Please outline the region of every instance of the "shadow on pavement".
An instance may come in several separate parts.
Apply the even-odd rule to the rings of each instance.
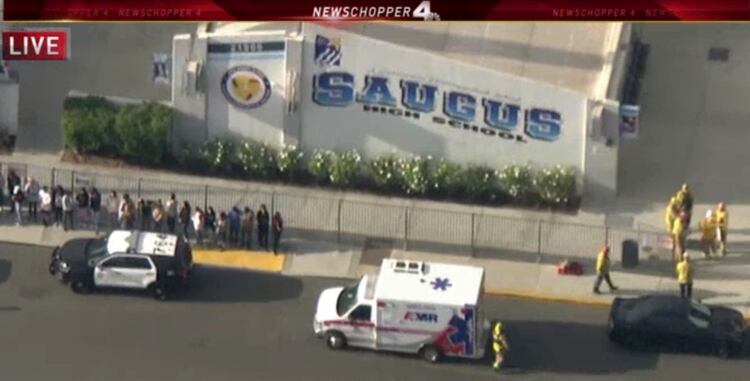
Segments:
[[[635,353],[619,347],[609,341],[603,326],[565,322],[543,321],[503,321],[506,327],[510,348],[507,357],[507,367],[514,369],[518,369],[523,373],[541,372],[562,373],[598,374],[624,373],[632,371],[656,369],[658,361],[658,353]]]
[[[301,294],[303,287],[302,280],[277,274],[197,265],[194,269],[194,273],[188,287],[174,296],[175,301],[196,302],[264,302],[293,299]]]
[[[0,284],[6,283],[9,279],[12,271],[12,262],[5,259],[0,259]]]

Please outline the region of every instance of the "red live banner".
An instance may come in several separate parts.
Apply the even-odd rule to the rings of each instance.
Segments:
[[[2,31],[2,54],[3,60],[24,60],[28,61],[35,60],[47,61],[68,59],[68,48],[69,44],[68,39],[68,32],[65,30],[26,30],[22,31]]]
[[[571,1],[553,0],[472,0],[468,1],[446,0],[389,0],[379,1],[357,0],[283,0],[250,1],[245,0],[5,0],[4,19],[9,21],[62,20],[133,20],[230,21],[250,20],[257,21],[293,20],[310,21],[404,20],[594,20],[600,21],[613,20],[750,20],[750,0],[575,0]]]

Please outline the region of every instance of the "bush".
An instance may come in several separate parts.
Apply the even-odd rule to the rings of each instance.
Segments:
[[[351,150],[334,155],[329,178],[332,184],[338,187],[343,187],[351,185],[358,174],[360,170],[360,164],[361,158],[356,150]]]
[[[432,157],[428,156],[426,160],[420,156],[414,156],[408,159],[401,160],[401,176],[403,179],[403,189],[407,195],[424,195],[429,188],[428,171],[428,164]]]
[[[433,165],[434,168],[430,171],[430,184],[429,184],[431,193],[438,196],[453,197],[460,195],[463,184],[461,165],[459,165],[442,159]]]
[[[291,179],[294,173],[299,169],[301,160],[304,154],[294,145],[285,145],[278,153],[276,160],[277,169],[280,174],[285,177]]]
[[[167,138],[172,116],[170,107],[155,103],[144,103],[136,105],[126,105],[120,108],[115,117],[114,128],[119,138],[120,153],[126,157],[151,164],[156,164],[162,161],[167,151]]]
[[[481,202],[494,200],[498,191],[497,176],[496,172],[491,168],[484,166],[470,166],[465,169],[461,175],[464,193],[468,199]]]
[[[390,191],[400,190],[402,187],[402,180],[400,164],[400,160],[393,155],[385,155],[371,161],[367,164],[368,173],[378,189]]]
[[[331,175],[334,156],[333,152],[326,150],[315,150],[308,164],[308,170],[318,183],[322,184],[328,181]]]
[[[563,206],[568,204],[576,194],[576,173],[574,169],[557,166],[556,167],[540,171],[537,175],[535,181],[535,186],[539,195],[544,202],[556,206]]]
[[[534,182],[534,172],[531,166],[525,165],[514,164],[504,166],[499,172],[498,177],[504,191],[515,201],[521,203],[527,203],[532,201],[535,189]]]
[[[179,151],[174,155],[178,163],[183,169],[187,169],[193,172],[203,173],[208,171],[210,167],[208,155],[204,154],[205,148],[210,143],[206,143],[202,146],[199,146],[185,142],[181,142]]]
[[[252,142],[244,142],[240,147],[237,153],[239,164],[244,172],[251,177],[266,179],[272,178],[275,174],[276,170],[276,151],[271,147],[264,143]]]
[[[120,154],[120,144],[118,135],[114,128],[117,107],[102,97],[87,97],[85,98],[69,98],[65,99],[62,121],[64,142],[65,146],[79,153]]]
[[[206,143],[199,149],[199,156],[207,165],[208,169],[216,173],[231,174],[238,165],[239,158],[237,152],[238,151],[235,141],[216,139]]]

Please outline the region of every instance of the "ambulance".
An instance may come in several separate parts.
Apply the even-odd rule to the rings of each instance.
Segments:
[[[331,349],[340,349],[347,346],[417,354],[429,362],[437,362],[443,357],[482,358],[489,338],[490,322],[485,319],[483,305],[484,268],[404,260],[384,259],[377,275],[367,275],[348,287],[327,288],[320,294],[314,319],[314,331]]]

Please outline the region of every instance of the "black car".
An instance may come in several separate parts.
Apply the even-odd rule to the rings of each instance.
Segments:
[[[97,288],[118,288],[150,291],[154,297],[160,300],[166,299],[168,293],[186,284],[192,268],[192,251],[189,244],[180,236],[134,231],[113,231],[107,239],[72,239],[53,251],[49,269],[50,274],[58,276],[63,283],[68,284],[75,293],[83,293],[91,291]]]
[[[712,353],[725,358],[738,355],[743,351],[748,341],[748,331],[744,318],[740,312],[726,307],[705,305],[679,296],[663,295],[651,295],[635,298],[615,298],[611,308],[608,325],[609,336],[612,341],[633,349],[655,348],[687,352]]]

